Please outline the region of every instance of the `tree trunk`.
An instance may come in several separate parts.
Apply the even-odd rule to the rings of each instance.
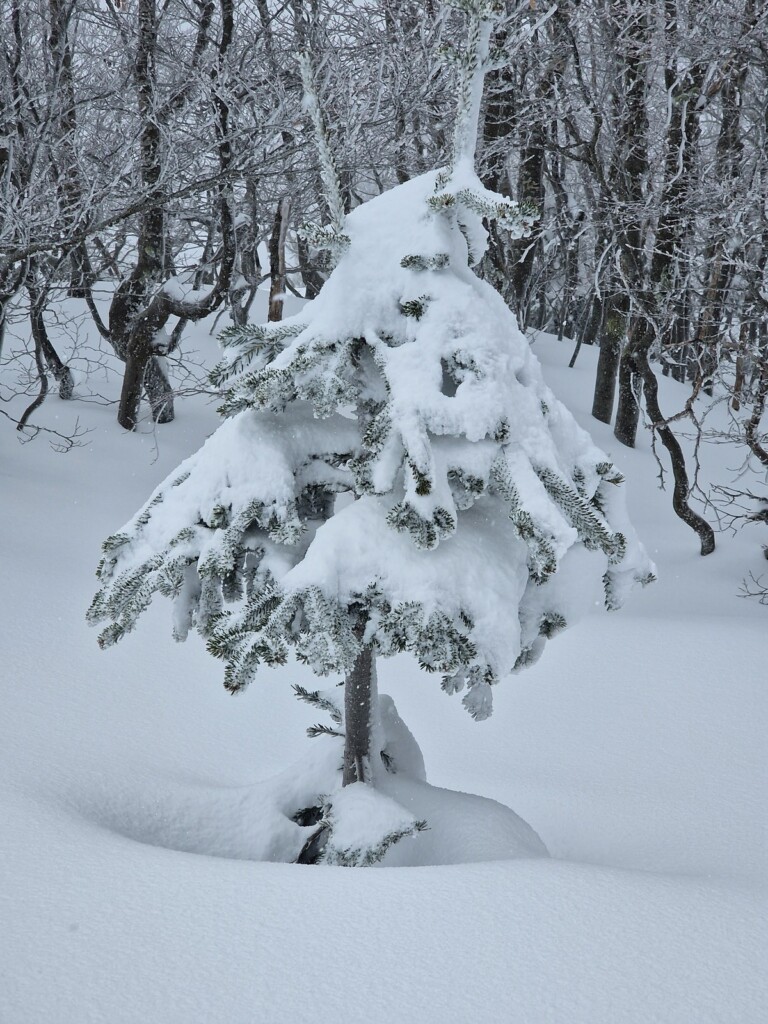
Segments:
[[[51,68],[51,81],[49,86],[51,118],[57,132],[53,160],[57,168],[56,188],[59,199],[60,229],[65,238],[77,230],[89,219],[88,208],[80,173],[80,159],[76,150],[77,124],[77,110],[73,72],[73,41],[76,37],[76,4],[62,0],[49,0],[49,23],[48,44]],[[85,240],[81,240],[70,252],[70,281],[68,296],[74,298],[85,298],[91,279],[91,268]]]
[[[143,389],[146,369],[152,354],[152,346],[144,331],[140,340],[137,330],[131,333],[131,343],[126,359],[117,419],[120,426],[132,432],[137,426],[141,396]]]
[[[87,298],[93,278],[93,272],[85,242],[81,242],[70,254],[70,283],[68,291],[68,297],[81,299]]]
[[[683,452],[678,440],[668,423],[663,418],[658,401],[658,382],[648,360],[648,349],[644,348],[638,353],[637,360],[638,374],[642,376],[645,386],[645,400],[647,412],[652,421],[653,428],[658,434],[670,457],[674,481],[673,500],[673,509],[679,518],[697,533],[700,541],[700,552],[702,556],[712,553],[715,549],[715,534],[710,524],[690,508],[688,502],[690,486]]]
[[[640,413],[640,406],[639,402],[642,380],[637,373],[633,348],[627,347],[622,354],[619,365],[618,382],[618,401],[616,417],[614,428],[614,436],[624,445],[631,448],[635,446]]]
[[[731,408],[735,411],[740,411],[742,394],[746,383],[747,353],[756,346],[756,332],[754,322],[743,321],[740,330],[739,347],[736,359],[734,382],[732,389]]]
[[[621,351],[621,345],[626,329],[627,299],[625,294],[618,294],[609,299],[603,322],[603,327],[600,338],[600,347],[593,400],[592,415],[600,421],[609,424],[612,419],[617,377]]]
[[[72,374],[68,366],[64,364],[55,349],[49,338],[43,314],[45,306],[46,294],[37,290],[34,285],[29,284],[28,289],[30,297],[30,319],[31,331],[36,347],[44,358],[46,364],[59,385],[59,395],[61,399],[68,400],[72,398],[74,389],[74,382]]]
[[[345,741],[342,784],[346,786],[359,782],[368,783],[372,782],[371,752],[374,730],[373,717],[378,699],[376,682],[375,657],[371,646],[366,646],[361,649],[353,667],[345,681],[344,709]],[[321,858],[329,837],[330,829],[328,823],[323,823],[306,841],[295,862],[299,864],[316,864]],[[365,624],[361,623],[354,628],[357,639],[362,640]]]
[[[154,422],[162,424],[172,422],[174,418],[174,408],[173,391],[164,368],[164,360],[154,354],[147,363],[144,374],[144,383]]]
[[[173,404],[167,379],[161,368],[157,366],[150,370],[150,365],[157,362],[155,341],[172,313],[160,294],[132,324],[129,343],[125,360],[125,369],[117,419],[120,426],[127,430],[134,430],[138,423],[141,395],[145,386],[152,389],[149,395],[155,422],[167,423],[173,419]]]
[[[165,214],[161,184],[161,130],[156,118],[156,62],[158,33],[156,0],[138,0],[138,43],[135,71],[140,121],[139,152],[141,180],[148,199],[153,201],[141,214],[139,231],[137,264],[129,278],[117,291],[110,314],[110,328],[113,328],[113,313],[120,329],[113,332],[116,350],[124,349],[125,369],[117,420],[124,429],[132,430],[136,427],[147,365],[153,354],[154,327],[145,322],[146,316],[136,319],[139,309],[147,302],[152,289],[161,278],[164,260],[165,234]]]
[[[268,321],[275,322],[282,320],[283,315],[284,295],[286,284],[286,261],[285,256],[287,232],[291,206],[290,199],[286,196],[279,201],[269,245],[270,265],[270,274],[271,278],[268,313]]]
[[[345,743],[343,773],[343,786],[358,782],[369,782],[371,778],[371,762],[372,708],[376,698],[375,659],[371,646],[365,646],[361,650],[353,667],[345,681]],[[361,639],[364,627],[358,627],[355,632]]]
[[[583,310],[576,331],[576,344],[569,363],[569,369],[574,367],[583,343],[590,345],[601,335],[604,317],[604,303],[594,292],[586,297]]]
[[[6,322],[8,311],[11,306],[16,295],[22,286],[25,278],[26,268],[24,264],[17,268],[2,261],[0,265],[0,359],[2,356],[4,344]]]
[[[371,646],[363,646],[360,651],[353,667],[345,681],[344,706],[345,742],[342,783],[344,787],[359,782],[368,783],[372,782],[371,750],[376,738],[376,730],[374,720],[377,710],[378,697],[376,681],[375,656]],[[297,864],[315,864],[322,857],[330,832],[328,824],[324,822],[306,841],[296,860]],[[362,641],[365,630],[365,621],[355,624],[354,633],[358,640]]]
[[[309,246],[300,234],[297,238],[297,255],[300,273],[305,290],[305,298],[309,300],[314,299],[320,292],[326,280],[311,260]]]
[[[714,387],[714,378],[719,362],[718,346],[722,327],[723,309],[732,274],[722,254],[716,254],[711,246],[706,256],[710,270],[708,282],[699,318],[698,329],[694,344],[694,358],[696,362],[696,378],[702,377],[704,381],[703,389],[707,395],[712,396]]]
[[[250,176],[246,181],[245,206],[245,215],[237,218],[234,229],[235,233],[236,265],[229,291],[229,307],[233,324],[238,327],[243,327],[247,324],[249,310],[260,282],[261,270],[258,254],[258,235],[257,222],[258,206],[256,194],[256,181]]]
[[[38,395],[22,414],[17,424],[16,430],[20,432],[24,430],[30,417],[43,403],[47,395],[49,386],[44,364],[42,352],[40,346],[36,340],[35,345],[35,361],[38,374],[39,388]]]
[[[511,273],[511,277],[515,296],[516,312],[522,331],[530,325],[530,311],[536,259],[541,244],[531,236],[509,242]],[[544,154],[542,133],[536,130],[531,141],[521,152],[517,188],[517,200],[521,203],[530,203],[542,213],[544,202]],[[540,322],[535,325],[541,329],[544,325]]]
[[[142,388],[147,387],[154,420],[163,423],[173,420],[172,393],[158,355],[156,341],[171,316],[178,316],[182,321],[202,319],[217,308],[230,288],[236,248],[231,207],[231,187],[227,184],[232,158],[228,100],[226,94],[226,55],[232,38],[234,25],[234,0],[220,0],[222,24],[217,63],[210,69],[218,145],[219,167],[222,177],[219,194],[219,220],[222,237],[221,265],[216,283],[210,294],[196,301],[177,300],[158,287],[169,264],[165,254],[167,233],[165,211],[166,198],[162,186],[162,135],[156,101],[158,28],[156,0],[139,0],[138,12],[139,38],[135,70],[140,120],[140,171],[149,206],[141,213],[137,264],[131,276],[117,290],[110,313],[110,329],[114,320],[113,343],[119,355],[123,349],[126,368],[118,411],[118,423],[128,430],[136,429]],[[212,6],[207,3],[201,10],[195,59],[199,59],[205,47]],[[181,331],[178,324],[172,336],[172,346],[178,345]]]

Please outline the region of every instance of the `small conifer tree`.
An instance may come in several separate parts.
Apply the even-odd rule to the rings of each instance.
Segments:
[[[231,328],[223,334],[224,358],[213,377],[224,389],[223,422],[207,443],[164,482],[134,519],[106,541],[90,620],[107,623],[99,642],[107,647],[131,630],[156,593],[172,598],[176,639],[193,627],[206,639],[209,651],[224,662],[224,686],[236,693],[251,683],[261,664],[282,664],[292,655],[319,676],[344,675],[344,699],[298,687],[298,695],[330,714],[332,723],[309,732],[344,737],[343,783],[370,783],[398,766],[382,739],[375,678],[375,658],[411,651],[426,672],[440,673],[446,693],[463,692],[463,705],[476,720],[490,715],[494,685],[504,676],[535,661],[546,640],[564,628],[581,604],[592,604],[591,579],[602,579],[607,607],[618,608],[629,585],[651,579],[651,567],[625,515],[621,475],[544,384],[537,361],[500,296],[471,270],[485,251],[484,219],[494,219],[518,237],[526,232],[535,213],[483,188],[473,168],[483,78],[496,6],[491,0],[452,0],[469,17],[468,48],[457,56],[459,101],[452,167],[411,180],[343,216],[330,149],[320,146],[331,224],[306,233],[338,261],[320,295],[289,320],[263,326]],[[366,848],[327,844],[342,803],[322,808],[327,861],[369,864],[396,840],[423,827],[423,822],[395,815],[388,830]],[[306,57],[302,62],[309,111],[321,140],[325,137]],[[306,860],[323,853],[317,840]]]

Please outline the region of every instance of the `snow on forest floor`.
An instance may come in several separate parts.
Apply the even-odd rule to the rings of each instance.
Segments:
[[[766,609],[737,597],[741,578],[761,568],[759,530],[720,538],[717,553],[702,560],[693,534],[673,517],[644,433],[635,452],[624,449],[589,414],[596,352],[584,349],[574,370],[566,369],[572,347],[544,337],[534,343],[551,386],[626,474],[633,520],[659,568],[659,581],[611,616],[601,610],[550,643],[538,665],[498,687],[493,718],[478,725],[405,657],[380,664],[380,681],[423,748],[430,783],[491,797],[515,809],[544,839],[552,859],[491,861],[420,868],[346,869],[249,862],[246,858],[250,783],[274,774],[305,753],[314,712],[293,699],[289,683],[313,681],[299,666],[269,671],[243,695],[232,699],[220,685],[220,670],[196,638],[173,644],[168,603],[161,602],[119,647],[102,654],[85,622],[101,540],[126,520],[162,478],[215,427],[214,409],[199,398],[180,400],[175,424],[128,436],[114,424],[114,407],[49,398],[37,421],[67,431],[77,417],[89,431],[83,445],[64,455],[53,452],[44,438],[19,446],[7,421],[0,463],[2,698],[0,753],[0,1024],[269,1024],[423,1021],[528,1024],[762,1024],[768,1017],[768,909]],[[735,453],[718,445],[703,452],[707,478],[728,481]],[[677,411],[686,391],[662,379],[664,411]],[[188,334],[212,362],[215,345],[200,326]],[[101,390],[114,396],[116,383],[105,378]]]

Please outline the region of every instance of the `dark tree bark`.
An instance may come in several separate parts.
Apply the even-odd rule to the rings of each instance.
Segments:
[[[50,340],[45,323],[44,315],[47,299],[47,293],[45,289],[40,289],[30,281],[27,287],[30,299],[30,321],[31,331],[37,352],[41,353],[48,368],[59,386],[59,397],[64,400],[72,399],[74,388],[74,381],[70,369],[64,364]]]
[[[76,149],[77,111],[73,74],[73,59],[71,22],[77,6],[69,0],[49,0],[49,23],[48,46],[51,66],[50,97],[50,117],[55,130],[55,145],[52,154],[60,212],[60,228],[65,241],[89,221]],[[84,298],[91,281],[92,273],[85,240],[81,240],[70,250],[70,297]]]
[[[375,697],[375,663],[373,650],[369,645],[361,649],[353,668],[345,680],[345,742],[343,772],[343,785],[370,781],[371,731],[372,702]],[[364,626],[358,626],[355,631],[358,638],[362,638]]]
[[[485,155],[483,181],[489,189],[502,195],[509,196],[511,191],[507,165],[507,156],[516,121],[515,86],[511,68],[505,67],[490,71],[486,78],[487,99],[483,124],[483,151]],[[483,260],[483,271],[486,278],[492,281],[508,303],[515,306],[515,311],[519,313],[510,290],[511,276],[508,271],[508,256],[507,247],[494,222],[489,222],[488,248]]]
[[[375,656],[371,646],[364,646],[360,651],[353,667],[345,681],[344,707],[345,741],[342,782],[343,786],[371,782],[371,763],[372,717],[377,699],[375,672]],[[329,827],[322,823],[305,843],[296,861],[300,864],[315,864],[321,857],[329,836]],[[353,629],[358,640],[362,640],[365,628],[365,622],[359,622]]]
[[[751,452],[760,462],[764,466],[768,469],[768,450],[765,446],[765,436],[759,431],[768,396],[768,352],[764,356],[753,384],[754,394],[752,412],[744,428],[745,440]]]
[[[155,339],[170,315],[158,304],[154,304],[155,308],[146,310],[132,324],[126,353],[124,374],[118,413],[118,423],[127,430],[134,430],[138,421],[138,412],[148,366],[155,353]],[[165,415],[165,423],[172,413],[165,402],[156,407]]]
[[[510,243],[510,257],[511,275],[518,319],[523,330],[529,325],[543,328],[542,318],[538,317],[535,323],[531,323],[531,303],[536,260],[540,247],[538,240],[531,238],[523,238]],[[539,212],[543,211],[545,194],[544,181],[544,140],[543,131],[537,127],[527,140],[521,153],[516,197],[518,202],[533,205]]]
[[[148,388],[153,417],[160,423],[173,420],[173,397],[159,357],[158,341],[169,318],[175,315],[186,321],[200,319],[217,309],[229,290],[235,258],[235,239],[228,176],[232,161],[228,105],[226,95],[226,58],[234,30],[234,0],[219,0],[222,22],[222,31],[218,49],[218,59],[211,72],[220,173],[219,196],[219,219],[222,238],[222,256],[217,280],[207,297],[198,301],[179,300],[159,286],[165,265],[164,253],[166,234],[164,200],[162,188],[162,153],[159,114],[156,97],[157,16],[155,0],[139,0],[139,45],[135,67],[141,124],[140,157],[142,180],[146,193],[157,201],[142,212],[137,265],[132,274],[117,291],[110,313],[110,327],[115,326],[114,344],[119,355],[122,348],[126,365],[118,412],[118,423],[129,431],[137,426],[142,389]],[[214,4],[208,0],[202,6],[193,61],[198,62],[206,44]],[[173,333],[177,344],[179,331]]]
[[[714,379],[719,361],[719,343],[722,330],[724,308],[732,274],[732,267],[721,255],[713,251],[714,247],[710,247],[708,253],[709,278],[699,317],[697,334],[691,343],[688,362],[692,379],[702,378],[704,382],[703,388],[706,394],[712,397],[714,389]]]
[[[609,425],[612,419],[622,342],[625,337],[628,302],[626,294],[620,293],[609,298],[606,304],[607,308],[603,313],[603,326],[600,337],[600,346],[593,399],[592,416]]]
[[[116,350],[125,359],[125,369],[118,412],[118,424],[129,430],[135,429],[147,365],[153,356],[155,334],[165,323],[156,313],[152,318],[145,313],[139,323],[137,319],[153,288],[160,280],[164,264],[165,222],[164,200],[160,184],[162,175],[161,129],[158,122],[157,81],[157,56],[158,32],[156,0],[138,0],[138,42],[135,69],[139,116],[141,128],[139,142],[141,181],[146,194],[152,201],[152,205],[143,211],[140,220],[137,264],[130,276],[117,291],[110,312],[110,325]]]
[[[0,263],[0,357],[2,357],[5,335],[6,320],[9,308],[23,284],[27,267],[26,263],[22,263],[19,267],[15,268],[11,265]]]
[[[297,235],[297,253],[300,273],[305,290],[305,297],[310,300],[315,298],[319,294],[324,282],[324,278],[310,258],[309,247],[305,239]]]
[[[714,378],[719,360],[719,341],[726,320],[725,311],[734,274],[734,262],[743,254],[743,242],[735,243],[726,230],[707,247],[705,262],[708,272],[696,336],[691,346],[691,369],[696,378],[703,377],[705,392],[711,396],[713,392]],[[715,160],[715,176],[730,193],[729,198],[744,191],[743,171],[742,98],[749,65],[742,55],[740,61],[734,61],[725,73],[720,90],[722,113]],[[744,12],[745,29],[756,13],[753,4],[748,0]]]
[[[235,230],[236,242],[236,266],[229,291],[228,299],[231,318],[235,326],[241,327],[247,324],[249,310],[261,280],[261,268],[258,255],[258,232],[257,221],[258,209],[255,180],[250,176],[246,183],[245,203],[246,213],[237,223]]]
[[[643,206],[643,195],[649,172],[648,142],[649,128],[646,103],[648,87],[645,64],[650,36],[650,12],[646,9],[635,9],[628,21],[624,3],[611,1],[616,36],[622,40],[620,101],[622,105],[618,123],[614,176],[620,204],[620,227],[618,235],[623,276],[629,293],[636,297],[642,293],[646,278],[645,251],[645,212]],[[646,329],[641,310],[637,310],[629,327],[626,347],[622,353],[619,368],[618,400],[614,433],[620,442],[630,447],[634,447],[639,416],[638,395],[639,386],[636,377],[635,348],[646,343]]]
[[[635,319],[628,343],[621,355],[618,372],[618,403],[613,435],[625,446],[633,448],[635,444],[640,415],[640,404],[643,380],[638,371],[638,353],[641,349],[646,352],[652,341],[652,331],[646,322]]]
[[[623,266],[636,308],[619,372],[619,398],[615,434],[619,441],[634,448],[639,420],[639,392],[652,372],[648,355],[656,335],[668,343],[678,344],[688,324],[685,314],[688,283],[681,262],[689,229],[688,200],[694,174],[695,143],[699,133],[699,116],[694,99],[701,91],[704,70],[695,62],[683,71],[679,70],[680,35],[676,0],[665,0],[665,22],[666,58],[664,81],[669,101],[669,120],[666,128],[664,165],[660,196],[660,207],[650,260],[644,254],[645,244],[640,220],[631,219],[623,240]],[[648,128],[644,96],[646,88],[639,83],[629,90],[628,112],[635,118],[640,116],[640,103],[644,114],[643,127]],[[634,168],[626,167],[632,175],[646,175],[649,167],[647,147],[636,151]],[[648,54],[649,24],[644,18],[638,25],[637,41]],[[642,210],[641,196],[635,193],[633,200],[636,210]],[[630,63],[631,80],[638,80],[639,70]]]
[[[290,197],[284,196],[278,204],[269,245],[270,265],[270,287],[268,313],[268,321],[273,322],[282,320],[283,314],[284,296],[286,285],[286,241],[291,208]]]
[[[162,424],[174,421],[174,413],[173,390],[165,370],[162,359],[154,355],[147,363],[144,375],[144,385],[152,416],[154,422]]]
[[[648,359],[648,347],[638,353],[638,372],[642,377],[645,387],[645,403],[653,428],[658,434],[670,457],[674,482],[673,497],[673,509],[679,518],[695,532],[699,538],[701,547],[700,552],[702,556],[712,553],[715,549],[715,538],[713,529],[703,518],[691,509],[688,503],[690,487],[684,455],[678,440],[669,424],[662,415],[658,401],[658,382]]]
[[[38,394],[30,405],[24,411],[17,424],[17,431],[22,432],[27,424],[31,416],[44,402],[49,389],[48,379],[45,369],[41,347],[36,341],[34,352],[39,385],[39,390]]]
[[[91,290],[94,276],[87,247],[85,242],[81,242],[73,250],[70,255],[70,283],[68,291],[69,297],[73,298],[86,299]]]

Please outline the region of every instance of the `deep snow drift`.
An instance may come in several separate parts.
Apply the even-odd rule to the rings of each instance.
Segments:
[[[596,352],[584,350],[574,371],[565,368],[571,347],[545,338],[534,343],[549,384],[627,476],[630,513],[659,570],[659,582],[613,616],[597,607],[578,627],[553,641],[540,664],[497,687],[494,718],[476,725],[405,657],[381,663],[379,681],[419,740],[431,784],[477,793],[515,809],[540,834],[552,857],[372,871],[251,862],[248,825],[261,781],[302,756],[325,758],[330,747],[303,735],[317,715],[293,699],[289,683],[314,684],[304,668],[270,670],[240,698],[227,696],[199,639],[174,645],[162,606],[120,648],[101,654],[82,618],[93,591],[99,542],[215,427],[215,414],[200,399],[180,402],[177,422],[152,434],[124,435],[107,407],[47,400],[39,421],[67,430],[77,414],[91,431],[84,446],[62,457],[41,438],[22,448],[7,429],[0,464],[2,545],[3,703],[0,743],[0,1020],[5,1023],[228,1024],[405,1020],[550,1024],[762,1024],[768,1012],[765,793],[768,780],[765,609],[737,597],[739,579],[760,565],[759,536],[722,537],[716,554],[701,560],[695,536],[671,516],[668,495],[655,489],[656,470],[645,435],[631,453],[588,416]],[[705,451],[705,474],[723,480],[732,460],[724,447]],[[684,391],[663,380],[664,411],[678,408]],[[189,336],[215,360],[214,342],[199,328]]]

